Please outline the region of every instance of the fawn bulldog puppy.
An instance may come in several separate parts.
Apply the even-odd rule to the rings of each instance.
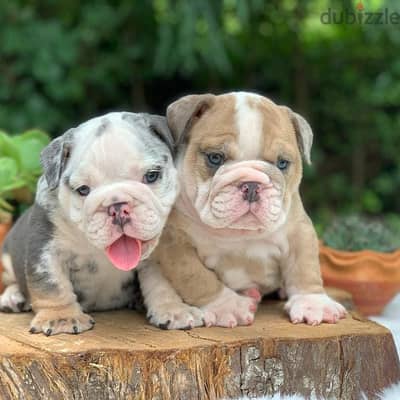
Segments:
[[[52,141],[42,152],[41,157],[44,175],[39,179],[35,203],[17,222],[5,240],[2,255],[4,269],[3,280],[6,287],[0,298],[0,311],[16,312],[33,309],[35,315],[31,323],[30,332],[51,335],[59,333],[77,333],[93,328],[94,320],[85,312],[119,308],[129,306],[134,301],[136,273],[134,269],[140,261],[146,259],[155,247],[177,194],[178,183],[171,153],[172,137],[164,117],[154,115],[116,112],[89,120]]]
[[[143,269],[143,273],[149,278],[141,283],[151,323],[170,329],[203,325],[231,326],[252,324],[258,301],[264,295],[282,287],[289,298],[285,307],[293,323],[319,324],[323,322],[335,323],[345,315],[345,309],[326,295],[323,288],[320,272],[317,237],[312,224],[303,207],[299,192],[299,186],[302,175],[302,155],[309,164],[313,133],[306,120],[286,107],[277,105],[267,98],[251,93],[231,93],[217,96],[211,94],[186,96],[172,103],[167,110],[167,119],[178,148],[177,166],[181,192],[171,214],[159,245],[151,257],[148,269]]]

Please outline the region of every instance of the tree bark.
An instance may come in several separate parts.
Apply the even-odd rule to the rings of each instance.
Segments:
[[[353,313],[336,325],[325,324],[317,327],[290,324],[283,310],[283,302],[269,302],[261,305],[253,326],[232,329],[214,328],[200,328],[189,331],[163,331],[148,325],[143,317],[132,311],[121,311],[93,314],[97,322],[94,330],[78,335],[61,335],[49,337],[27,333],[31,314],[0,314],[0,396],[1,400],[22,399],[91,399],[95,400],[110,399],[186,399],[208,399],[235,398],[246,395],[250,397],[265,395],[298,393],[308,398],[341,399],[356,399],[362,391],[372,400],[376,392],[400,379],[399,361],[391,334],[386,329]]]

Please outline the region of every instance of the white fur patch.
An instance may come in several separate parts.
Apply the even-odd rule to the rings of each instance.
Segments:
[[[206,326],[217,326],[233,328],[239,325],[248,325],[252,324],[254,320],[254,316],[257,306],[257,302],[253,299],[249,297],[239,295],[225,286],[219,296],[212,302],[201,308],[205,313],[205,320]]]
[[[25,303],[25,298],[22,293],[21,293],[17,284],[14,283],[8,286],[7,286],[4,292],[0,297],[0,309],[6,309],[11,310],[14,312],[20,312],[23,310],[21,305]]]
[[[240,152],[239,159],[248,160],[257,159],[259,156],[261,145],[260,145],[263,135],[262,129],[263,123],[262,115],[260,111],[250,106],[249,100],[258,101],[259,96],[243,92],[234,93],[236,101],[236,123],[238,127],[239,135],[239,141],[238,145]]]
[[[291,296],[285,306],[286,311],[289,313],[290,319],[294,324],[304,322],[310,325],[317,325],[323,322],[334,323],[338,322],[340,319],[345,317],[346,311],[344,307],[325,294],[297,294]]]

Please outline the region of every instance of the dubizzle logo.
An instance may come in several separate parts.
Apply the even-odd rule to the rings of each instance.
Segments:
[[[400,13],[396,11],[391,11],[387,8],[377,11],[372,12],[366,11],[363,3],[360,1],[356,4],[355,9],[333,10],[335,9],[330,8],[325,12],[321,13],[320,20],[322,24],[357,24],[378,25],[389,24],[396,25],[400,24]]]

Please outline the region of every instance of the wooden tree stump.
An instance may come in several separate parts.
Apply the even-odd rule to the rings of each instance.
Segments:
[[[377,324],[352,314],[338,324],[314,327],[290,324],[284,312],[282,302],[268,302],[261,305],[254,326],[231,329],[215,328],[201,328],[188,331],[162,331],[147,324],[144,317],[132,311],[121,311],[93,314],[97,322],[94,330],[80,335],[61,335],[46,337],[40,334],[28,334],[28,328],[31,314],[0,314],[0,399],[64,400],[77,399],[144,399],[200,399],[235,398],[246,395],[252,397],[277,393],[288,394],[299,393],[308,398],[341,399],[358,399],[361,391],[365,392],[368,399],[373,399],[376,392],[400,379],[399,361],[390,332]]]

